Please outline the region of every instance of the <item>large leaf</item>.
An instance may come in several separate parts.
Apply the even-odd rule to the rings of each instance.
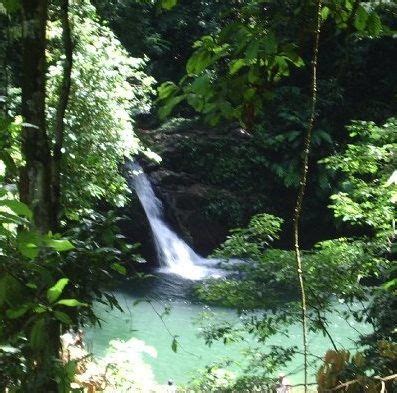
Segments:
[[[66,313],[58,311],[54,311],[54,316],[61,322],[67,325],[69,325],[73,324],[73,322],[72,320]]]
[[[208,51],[207,49],[203,48],[204,49],[200,49],[193,53],[193,54],[189,59],[187,63],[186,68],[188,74],[191,75],[197,74],[201,72],[205,69],[211,64],[213,59],[211,55]]]
[[[71,242],[69,240],[65,239],[49,239],[46,241],[46,245],[49,247],[54,249],[55,250],[60,252],[65,251],[71,250],[75,248]]]
[[[382,30],[382,23],[379,15],[375,12],[374,11],[369,14],[367,21],[367,25],[368,31],[371,35],[376,36],[380,34]]]
[[[17,200],[11,199],[6,199],[4,200],[0,200],[0,206],[5,206],[12,210],[12,211],[18,215],[26,217],[30,219],[34,216],[33,215],[31,211],[27,205]]]
[[[32,328],[30,336],[30,345],[35,349],[37,349],[41,347],[45,344],[45,320],[42,318],[38,319],[38,321],[37,319]]]
[[[170,115],[170,114],[176,105],[177,105],[185,99],[185,95],[180,96],[174,97],[173,97],[166,101],[166,103],[160,108],[158,112],[161,119],[163,119]]]
[[[55,285],[47,290],[47,300],[51,303],[53,303],[59,298],[63,291],[66,285],[68,284],[69,280],[68,278],[60,278]]]
[[[160,99],[165,99],[169,97],[178,91],[178,86],[174,84],[176,83],[170,82],[165,82],[161,84],[158,89],[158,95]]]
[[[354,25],[358,31],[362,31],[365,30],[369,14],[368,13],[363,6],[360,5],[357,11],[354,22]]]
[[[246,66],[246,62],[245,59],[239,59],[235,60],[230,64],[229,73],[232,75],[236,74],[242,67]]]
[[[76,299],[62,299],[57,302],[56,301],[56,305],[63,305],[69,307],[74,307],[87,306],[87,304],[81,302]]]
[[[37,257],[39,253],[39,248],[41,243],[43,239],[41,235],[34,231],[20,231],[17,236],[17,243],[18,249],[22,255],[28,258],[33,259]]]
[[[17,319],[24,315],[30,308],[30,305],[25,304],[15,309],[8,309],[6,312],[7,317],[10,319]]]

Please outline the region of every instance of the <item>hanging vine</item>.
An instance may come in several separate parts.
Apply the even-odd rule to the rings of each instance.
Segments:
[[[295,207],[293,223],[294,245],[295,254],[298,277],[301,296],[301,316],[303,335],[304,376],[304,391],[307,392],[308,380],[307,382],[308,372],[308,362],[307,333],[307,307],[302,258],[300,248],[300,232],[299,227],[301,218],[303,201],[306,189],[309,167],[309,159],[311,140],[316,116],[317,96],[317,74],[318,62],[319,42],[321,27],[321,20],[322,0],[318,0],[316,10],[316,24],[314,34],[314,39],[312,65],[312,77],[311,100],[310,116],[305,137],[302,164],[302,170],[298,194]]]

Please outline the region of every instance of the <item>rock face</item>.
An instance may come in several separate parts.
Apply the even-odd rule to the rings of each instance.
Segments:
[[[172,171],[168,171],[164,169],[150,173],[150,176],[160,199],[162,200],[166,208],[166,216],[171,226],[198,252],[203,255],[207,255],[224,240],[227,232],[227,228],[216,220],[212,219],[205,213],[207,207],[211,200],[210,196],[218,191],[216,188],[203,184],[183,173],[177,174]]]
[[[156,194],[164,204],[166,220],[170,227],[196,251],[203,256],[207,256],[225,240],[230,229],[245,226],[254,214],[265,212],[283,218],[285,222],[281,238],[275,245],[282,247],[290,247],[292,240],[291,230],[292,226],[291,217],[296,199],[296,189],[285,183],[296,171],[283,161],[283,156],[274,146],[275,142],[263,134],[252,136],[237,126],[231,126],[215,129],[204,126],[190,120],[176,119],[157,129],[147,129],[141,126],[139,136],[145,145],[162,157],[162,162],[158,164],[143,157],[138,159],[152,183]],[[129,209],[128,236],[133,240],[143,242],[142,253],[150,262],[156,260],[150,233],[150,228],[138,200],[133,200],[134,206]],[[305,245],[309,247],[320,239],[329,238],[329,234],[321,231],[329,231],[328,225],[314,227],[316,222],[310,212],[317,211],[326,205],[313,194],[309,187],[306,205],[302,230],[306,237]]]
[[[164,205],[167,222],[171,228],[201,255],[206,256],[224,241],[229,230],[244,221],[245,217],[230,217],[230,212],[234,210],[238,216],[248,200],[243,190],[237,188],[234,193],[230,189],[230,182],[211,178],[213,170],[208,171],[206,166],[210,166],[213,160],[221,157],[220,145],[226,143],[239,144],[245,135],[233,135],[228,131],[224,133],[192,124],[172,125],[167,128],[152,130],[141,129],[139,135],[150,149],[162,156],[162,162],[158,164],[143,158],[139,159],[154,188],[157,195]],[[129,217],[134,223],[141,223],[142,215],[139,209]],[[140,225],[136,228],[129,227],[129,236],[134,236]],[[143,253],[147,255],[151,245],[146,243]],[[195,158],[199,149],[201,153],[199,159]],[[142,238],[142,230],[138,237]],[[219,170],[224,172],[224,167]],[[146,229],[144,225],[140,228]]]

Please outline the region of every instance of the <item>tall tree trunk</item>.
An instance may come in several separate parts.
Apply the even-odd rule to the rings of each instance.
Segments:
[[[26,165],[21,169],[19,189],[21,200],[30,206],[34,214],[34,223],[37,230],[44,234],[54,229],[54,220],[51,197],[51,152],[46,127],[45,111],[46,79],[46,28],[48,16],[48,0],[22,0],[23,32],[23,62],[22,67],[23,71],[22,92],[22,114],[24,121],[21,150]],[[37,388],[30,387],[31,391],[50,392],[58,392],[55,376],[55,368],[56,360],[59,356],[59,323],[53,319],[49,324],[47,334],[49,339],[44,346],[32,354],[34,367],[32,371],[33,384],[37,384]]]
[[[58,227],[60,215],[61,197],[61,182],[62,160],[62,150],[64,139],[64,131],[65,127],[64,122],[65,115],[69,99],[71,84],[71,77],[73,62],[73,46],[69,16],[69,0],[61,0],[60,5],[60,15],[63,31],[62,36],[65,58],[63,66],[63,74],[62,81],[59,93],[59,99],[57,107],[54,132],[55,138],[55,143],[53,148],[52,171],[52,194],[51,194],[53,213],[53,217],[54,222],[52,224],[54,228]]]
[[[22,133],[22,153],[25,160],[25,166],[21,169],[20,184],[20,198],[32,208],[34,215],[34,222],[37,229],[43,233],[48,232],[51,228],[52,219],[51,196],[51,156],[48,138],[46,132],[45,109],[46,47],[46,26],[48,15],[48,5],[47,0],[22,0],[23,27],[23,71],[22,94],[22,114],[25,123]]]

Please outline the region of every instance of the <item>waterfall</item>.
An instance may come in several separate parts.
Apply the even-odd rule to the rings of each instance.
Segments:
[[[166,223],[164,219],[163,208],[162,202],[156,197],[151,184],[148,178],[139,164],[135,162],[129,164],[129,167],[131,175],[132,185],[143,207],[150,225],[161,269],[163,272],[176,274],[185,278],[195,280],[204,278],[210,276],[214,276],[215,269],[207,265],[217,264],[218,260],[205,259],[194,252]]]

